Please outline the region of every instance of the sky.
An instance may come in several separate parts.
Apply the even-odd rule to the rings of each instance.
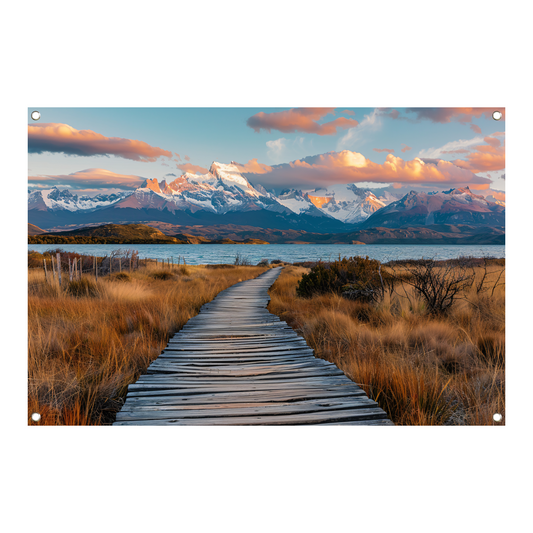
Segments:
[[[500,200],[505,200],[505,108],[339,108],[40,108],[41,117],[37,122],[31,119],[32,108],[28,110],[28,185],[30,190],[58,187],[71,189],[72,194],[91,195],[136,189],[146,178],[171,181],[185,172],[206,173],[213,161],[224,163],[235,162],[250,181],[276,191],[286,188],[309,190],[345,183],[355,183],[359,186],[405,188],[419,190],[440,190],[468,186],[478,194]],[[493,111],[502,112],[502,120],[494,120]]]

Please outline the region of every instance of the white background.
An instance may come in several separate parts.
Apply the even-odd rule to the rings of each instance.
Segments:
[[[401,531],[418,532],[523,531],[527,529],[526,505],[531,503],[531,344],[531,171],[527,164],[531,153],[531,57],[530,20],[521,3],[488,1],[327,3],[279,1],[259,2],[153,2],[94,1],[90,2],[29,1],[2,5],[1,145],[2,285],[1,373],[3,521],[7,531],[79,532],[196,531],[260,532],[265,531]],[[505,427],[285,428],[110,428],[27,427],[26,396],[27,107],[49,106],[288,106],[496,106],[507,107],[507,326],[507,414]]]

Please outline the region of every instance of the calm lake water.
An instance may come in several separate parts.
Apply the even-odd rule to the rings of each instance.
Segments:
[[[50,249],[60,248],[64,250],[91,255],[104,256],[114,250],[132,248],[138,251],[140,258],[163,259],[173,258],[176,263],[180,255],[189,264],[234,263],[237,254],[247,258],[254,264],[265,258],[270,260],[279,259],[288,262],[323,260],[333,260],[341,256],[365,256],[385,262],[390,260],[427,258],[448,259],[464,256],[483,257],[488,256],[501,258],[505,257],[505,245],[362,245],[340,244],[307,244],[303,245],[289,244],[254,245],[214,244],[210,245],[203,244],[169,245],[164,244],[126,245],[33,245],[28,245],[28,250],[43,252]]]

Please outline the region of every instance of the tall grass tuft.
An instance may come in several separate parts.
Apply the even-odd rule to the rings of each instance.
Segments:
[[[396,272],[393,290],[387,291],[381,301],[372,303],[348,300],[333,292],[318,294],[304,298],[297,296],[298,283],[309,268],[287,265],[270,291],[269,310],[287,322],[305,338],[317,356],[333,362],[380,404],[397,425],[493,425],[493,413],[505,413],[505,291],[502,283],[494,289],[479,291],[476,283],[463,287],[445,314],[432,313],[414,287],[402,279],[402,274],[407,280],[408,274]],[[501,279],[503,264],[495,262],[488,267],[474,267],[472,274],[477,281]],[[486,275],[487,268],[491,276]]]
[[[41,425],[94,425],[111,423],[124,401],[128,385],[136,381],[167,344],[169,338],[219,292],[239,281],[255,277],[267,269],[258,267],[235,267],[212,270],[199,266],[187,266],[187,275],[175,275],[153,278],[151,268],[99,278],[96,283],[92,277],[84,275],[79,281],[63,283],[63,288],[45,282],[43,268],[29,269],[29,298],[28,421],[33,412],[41,413]],[[120,284],[117,279],[125,280],[124,274],[131,280]]]

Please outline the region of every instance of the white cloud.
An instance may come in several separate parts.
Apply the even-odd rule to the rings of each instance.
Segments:
[[[265,142],[268,149],[268,153],[267,151],[268,156],[272,159],[277,159],[286,148],[287,138],[281,138],[274,140]]]
[[[444,152],[452,152],[458,150],[468,149],[472,146],[483,143],[484,137],[476,137],[468,140],[459,140],[450,142],[439,148],[434,148],[434,147],[422,150],[419,152],[418,157],[425,158],[439,158],[453,155]],[[455,154],[456,158],[460,158],[461,154]]]
[[[353,147],[356,143],[364,137],[370,132],[374,132],[380,130],[382,125],[382,117],[378,109],[374,109],[369,115],[365,115],[364,119],[355,127],[349,129],[342,138],[338,141],[337,146],[338,151]]]

